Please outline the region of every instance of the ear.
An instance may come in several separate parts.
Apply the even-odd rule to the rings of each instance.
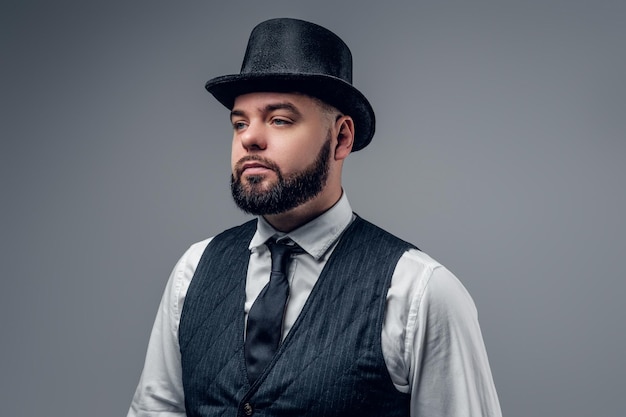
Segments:
[[[334,160],[343,160],[349,155],[353,147],[355,130],[354,129],[354,120],[349,116],[343,115],[338,117],[335,123],[335,132],[337,132],[337,141],[334,154]]]

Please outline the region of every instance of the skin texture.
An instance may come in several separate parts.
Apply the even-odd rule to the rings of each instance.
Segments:
[[[285,179],[305,171],[313,166],[326,142],[330,140],[330,150],[328,154],[328,173],[324,183],[319,192],[294,207],[282,212],[264,215],[265,219],[278,230],[288,232],[318,216],[334,205],[342,195],[341,174],[344,160],[350,153],[354,139],[354,123],[351,117],[320,104],[318,100],[302,94],[261,92],[242,95],[236,98],[231,114],[231,121],[233,125],[233,135],[231,165],[233,177],[241,182],[242,191],[249,193],[268,193],[279,180],[278,170]]]
[[[285,177],[277,165],[268,159],[255,155],[249,155],[239,160],[234,168],[235,174],[231,176],[231,190],[233,198],[240,209],[250,214],[259,215],[277,214],[282,213],[298,206],[317,196],[326,184],[329,169],[331,137],[329,133],[327,138],[313,164]],[[260,167],[268,168],[275,172],[278,177],[276,181],[264,187],[259,186],[264,178],[262,174],[252,174],[246,175],[246,185],[242,180],[243,171],[252,172]]]

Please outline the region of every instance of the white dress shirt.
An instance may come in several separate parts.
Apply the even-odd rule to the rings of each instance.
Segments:
[[[444,416],[501,417],[501,412],[473,302],[467,291],[451,272],[420,250],[406,251],[396,265],[386,300],[385,318],[382,330],[382,351],[390,376],[397,390],[411,395],[410,417]],[[185,416],[178,333],[180,317],[187,290],[201,256],[211,238],[191,246],[177,263],[167,283],[150,337],[143,371],[127,417]],[[289,237],[307,252],[294,257],[289,266],[290,295],[285,314],[283,337],[290,331],[341,234],[354,218],[345,192],[339,202],[324,214],[288,234],[278,232],[261,217],[249,247],[251,254],[247,273],[245,309],[246,317],[255,299],[269,280],[271,265],[270,254],[264,243],[272,236]]]

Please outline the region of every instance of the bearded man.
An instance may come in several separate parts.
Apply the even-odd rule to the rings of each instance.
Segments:
[[[350,153],[368,146],[374,134],[375,120],[371,104],[352,84],[352,56],[346,44],[332,32],[316,24],[294,19],[273,19],[261,23],[252,31],[240,73],[211,79],[205,87],[229,109],[233,130],[231,191],[237,205],[256,219],[191,246],[176,265],[168,282],[151,335],[144,369],[127,416],[414,416],[501,416],[473,300],[453,274],[420,250],[354,214],[340,182],[344,162]]]

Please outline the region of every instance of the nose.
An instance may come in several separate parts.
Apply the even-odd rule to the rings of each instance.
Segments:
[[[267,147],[266,134],[263,124],[258,122],[250,121],[244,130],[235,133],[236,136],[238,136],[240,141],[243,148],[250,152],[255,151],[263,150]]]

